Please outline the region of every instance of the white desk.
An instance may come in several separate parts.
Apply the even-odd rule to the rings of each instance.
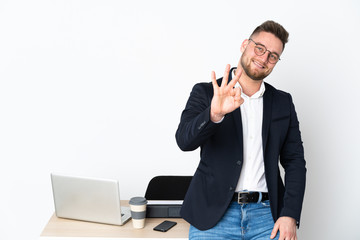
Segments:
[[[128,221],[125,225],[119,226],[95,223],[58,218],[55,214],[53,214],[40,236],[40,240],[83,240],[87,239],[92,240],[134,239],[188,239],[189,225],[183,218],[173,218],[169,219],[161,218],[147,218],[144,229],[134,229],[132,225],[132,220]],[[177,222],[177,225],[172,228],[167,232],[163,233],[163,232],[154,231],[153,228],[164,220],[168,220]],[[122,201],[122,205],[128,205],[128,201]]]

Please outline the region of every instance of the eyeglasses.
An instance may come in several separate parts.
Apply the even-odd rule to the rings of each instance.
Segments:
[[[268,59],[269,62],[273,64],[277,63],[280,59],[279,55],[276,53],[271,52],[263,45],[259,43],[257,43],[251,39],[248,40],[252,41],[256,46],[254,47],[254,51],[256,55],[260,56],[264,55],[267,51],[269,52]]]

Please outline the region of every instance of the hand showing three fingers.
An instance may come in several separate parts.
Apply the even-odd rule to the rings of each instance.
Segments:
[[[225,69],[225,72],[222,81],[221,86],[218,86],[216,79],[215,71],[212,72],[211,77],[214,91],[214,95],[212,99],[211,104],[210,119],[214,122],[219,122],[226,114],[231,112],[240,107],[240,105],[245,101],[241,97],[241,92],[240,88],[234,88],[235,84],[239,79],[242,73],[242,69],[237,69],[236,75],[228,84],[228,79],[230,72],[230,65],[228,64]]]

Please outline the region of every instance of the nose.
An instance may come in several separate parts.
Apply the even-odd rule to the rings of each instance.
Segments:
[[[264,54],[260,56],[263,62],[268,63],[269,57],[271,53],[268,49]]]

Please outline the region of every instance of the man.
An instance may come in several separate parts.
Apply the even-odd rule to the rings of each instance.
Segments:
[[[262,80],[272,72],[279,60],[288,39],[288,33],[279,23],[267,21],[255,29],[249,39],[244,40],[241,46],[242,55],[236,68],[231,69],[227,64],[223,78],[217,80],[214,71],[211,75],[212,83],[199,83],[194,86],[182,115],[176,134],[177,143],[183,151],[191,151],[201,147],[201,159],[185,198],[181,212],[183,218],[191,224],[189,235],[190,239],[266,239],[297,240],[296,228],[299,224],[305,187],[305,178],[306,172],[303,148],[298,121],[291,95],[276,89]],[[281,178],[278,164],[279,160],[285,171],[285,186]]]

